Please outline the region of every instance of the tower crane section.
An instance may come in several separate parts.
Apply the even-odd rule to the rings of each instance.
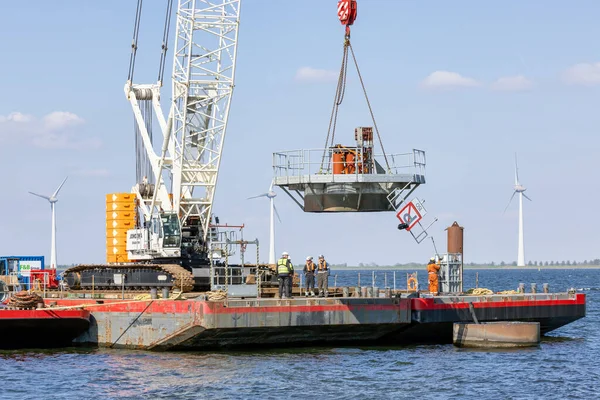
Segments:
[[[213,202],[223,147],[234,83],[240,6],[240,0],[229,0],[218,2],[203,0],[180,0],[177,8],[172,77],[172,98],[168,116],[163,115],[160,100],[160,90],[163,84],[161,75],[155,84],[135,84],[129,79],[125,86],[125,93],[132,107],[145,151],[144,155],[151,166],[151,179],[145,178],[134,186],[132,191],[137,197],[144,224],[131,234],[142,241],[133,240],[128,244],[129,260],[180,257],[198,263],[207,263],[207,242]],[[148,123],[142,112],[141,101],[150,101],[162,134],[160,153],[155,152],[151,134],[147,129]],[[145,236],[152,236],[153,231],[161,231],[166,240],[165,224],[169,225],[170,231],[181,232],[182,238],[171,237],[169,242],[151,239],[149,247]],[[157,230],[152,226],[156,224],[160,225]]]

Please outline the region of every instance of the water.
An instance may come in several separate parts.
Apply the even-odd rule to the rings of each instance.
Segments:
[[[347,398],[392,399],[406,398],[435,399],[459,398],[538,399],[598,398],[600,389],[600,270],[479,270],[479,286],[495,290],[516,289],[519,282],[525,283],[528,291],[531,283],[549,283],[552,291],[563,291],[572,286],[588,295],[587,317],[551,333],[538,347],[518,350],[477,350],[459,349],[449,345],[433,345],[390,348],[317,348],[217,353],[166,353],[97,349],[67,349],[45,352],[18,351],[0,353],[0,372],[3,382],[0,399],[190,399],[281,399],[294,398],[343,399]],[[335,271],[338,275],[338,284],[356,285],[357,271]],[[476,270],[465,270],[465,288],[474,286]],[[406,286],[406,271],[396,271],[397,285]],[[361,271],[362,284],[371,283],[371,272]],[[377,280],[383,282],[384,271],[377,271]],[[390,285],[392,272],[387,272]]]

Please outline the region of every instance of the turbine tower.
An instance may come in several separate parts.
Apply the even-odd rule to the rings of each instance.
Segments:
[[[524,239],[523,216],[523,197],[531,201],[531,199],[524,193],[527,188],[520,184],[518,174],[518,169],[517,156],[515,153],[515,180],[514,191],[504,211],[506,211],[514,198],[515,194],[519,194],[519,226],[518,245],[518,249],[517,266],[525,266],[524,245]]]
[[[51,238],[51,245],[50,268],[55,270],[57,265],[56,260],[56,223],[55,208],[55,204],[58,200],[57,196],[60,190],[66,181],[68,177],[66,177],[59,186],[56,190],[51,196],[47,196],[29,192],[31,194],[45,199],[49,201],[51,206],[51,223],[52,227]]]
[[[281,221],[279,214],[276,208],[274,203],[274,199],[277,194],[273,190],[273,183],[272,181],[268,192],[255,196],[247,198],[252,199],[262,197],[267,197],[270,201],[270,230],[269,265],[275,265],[275,251],[274,228],[274,214],[276,214],[279,221]]]

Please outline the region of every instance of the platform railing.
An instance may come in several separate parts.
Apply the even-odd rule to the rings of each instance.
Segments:
[[[328,149],[323,158],[323,149],[299,149],[273,153],[273,167],[275,177],[286,177],[318,174],[323,175],[328,175],[333,174],[332,154],[334,153],[334,149]],[[379,171],[375,170],[374,173],[395,175],[400,174],[415,174],[424,175],[426,162],[425,155],[425,151],[414,149],[409,153],[386,154],[389,169],[383,154],[374,154],[373,158],[381,168]],[[359,166],[362,166],[362,161],[358,157],[349,165],[353,165],[354,174],[361,174]],[[357,151],[357,148],[350,148],[348,150]]]

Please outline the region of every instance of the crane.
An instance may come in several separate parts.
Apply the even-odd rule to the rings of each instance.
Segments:
[[[135,83],[134,76],[143,0],[138,0],[136,12],[128,77],[124,87],[125,95],[132,108],[135,122],[136,162],[136,183],[132,189],[136,211],[135,226],[126,232],[126,259],[116,264],[76,266],[64,272],[70,287],[85,287],[90,274],[95,276],[94,286],[115,284],[114,270],[125,271],[129,280],[174,281],[173,285],[189,286],[194,268],[205,269],[209,264],[209,243],[214,230],[211,226],[212,209],[234,85],[241,0],[178,0],[175,18],[175,31],[171,85],[171,99],[165,114],[160,100],[166,65],[173,0],[168,0],[157,81],[150,84]],[[146,278],[132,278],[145,270]],[[158,122],[158,129],[153,129],[153,122]]]

